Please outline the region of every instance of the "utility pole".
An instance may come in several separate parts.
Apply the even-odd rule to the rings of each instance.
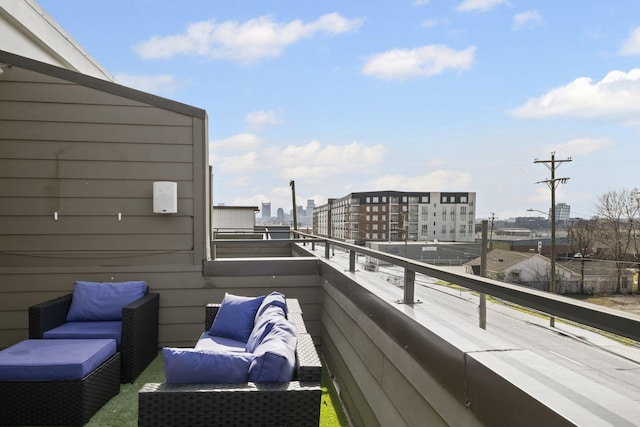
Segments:
[[[294,231],[297,231],[297,210],[296,203],[295,188],[295,184],[294,180],[290,180],[290,186],[292,190],[292,195],[293,215],[293,227]]]
[[[486,271],[487,269],[487,226],[488,220],[482,220],[481,260],[480,269],[480,277],[487,277]],[[479,297],[479,327],[486,330],[486,293],[481,293]]]
[[[492,246],[493,226],[494,228],[495,213],[491,212],[491,224],[489,236],[489,243],[488,248],[489,250],[493,249]]]
[[[570,157],[564,160],[555,160],[555,152],[551,152],[551,160],[541,160],[535,159],[533,163],[542,163],[551,171],[551,179],[537,182],[547,184],[551,190],[551,213],[550,217],[551,221],[551,257],[550,286],[550,293],[557,293],[556,280],[556,271],[555,267],[556,259],[556,211],[555,190],[559,183],[566,183],[570,178],[555,178],[555,170],[563,163],[573,161]],[[550,326],[554,328],[555,322],[554,317],[550,317]]]

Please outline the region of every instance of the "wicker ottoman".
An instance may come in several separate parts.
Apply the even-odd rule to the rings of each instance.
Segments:
[[[91,339],[61,340],[25,340],[0,352],[0,425],[82,425],[89,421],[92,415],[113,397],[119,393],[120,385],[120,353],[116,352],[115,340],[106,339]]]

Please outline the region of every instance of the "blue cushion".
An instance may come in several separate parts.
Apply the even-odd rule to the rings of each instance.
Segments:
[[[224,298],[214,320],[209,332],[210,335],[225,337],[246,343],[253,329],[255,316],[258,309],[264,299],[264,296],[254,297],[250,297],[238,296],[226,293]]]
[[[257,318],[257,320],[247,341],[245,348],[246,351],[253,353],[257,347],[269,333],[278,319],[285,319],[284,311],[281,307],[275,306],[271,306],[264,309],[261,316]]]
[[[223,352],[240,352],[242,353],[246,352],[246,343],[228,338],[224,337],[210,335],[207,331],[202,333],[195,346],[194,349],[199,350],[209,350]]]
[[[42,338],[49,339],[114,339],[119,347],[121,341],[122,321],[92,321],[90,322],[67,322],[57,327],[44,332]]]
[[[76,281],[74,286],[71,305],[67,317],[67,321],[87,321],[122,320],[122,308],[126,305],[139,299],[145,295],[147,291],[147,284],[143,281],[134,281],[114,283],[107,282],[103,283]]]
[[[249,369],[249,381],[258,383],[265,382],[287,382],[292,380],[295,365],[295,353],[297,338],[295,327],[292,323],[285,319],[277,319],[269,332],[255,349],[254,358]]]
[[[170,348],[164,347],[162,351],[166,382],[170,384],[205,384],[242,383],[247,382],[248,370],[254,355],[246,353],[232,353],[203,350],[197,350],[189,348]]]
[[[114,340],[47,340],[35,339],[20,342],[0,352],[0,381],[41,381],[78,380],[83,378],[103,363],[116,352],[116,344]]]
[[[282,312],[283,316],[287,317],[286,316],[286,310],[287,312],[286,304],[286,300],[285,295],[277,291],[273,291],[265,297],[258,310],[255,317],[254,323],[257,323],[260,316],[268,309],[275,307],[279,307]]]

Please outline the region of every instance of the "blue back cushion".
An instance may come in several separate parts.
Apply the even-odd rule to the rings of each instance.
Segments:
[[[269,333],[273,327],[274,324],[280,319],[285,319],[284,311],[279,307],[272,306],[266,308],[258,318],[247,341],[245,348],[247,352],[253,353],[257,347]]]
[[[238,296],[226,293],[224,298],[214,320],[209,332],[210,335],[219,336],[229,338],[246,343],[253,329],[255,316],[258,309],[264,299],[264,296],[254,297],[250,297]]]
[[[257,347],[254,352],[254,358],[249,369],[249,381],[258,383],[269,382],[288,382],[292,380],[295,364],[295,353],[297,341],[297,335],[294,324],[283,318],[275,319],[270,330]]]
[[[74,286],[71,305],[67,317],[67,321],[97,321],[122,320],[122,308],[126,305],[139,299],[145,295],[147,291],[147,286],[145,281],[133,281],[113,283],[108,282],[102,283],[94,282],[76,281]]]
[[[170,348],[164,347],[162,351],[165,375],[167,384],[207,384],[240,383],[247,382],[248,370],[254,356],[248,353],[226,352],[220,352],[208,350],[197,350],[190,348]]]
[[[284,294],[276,291],[273,291],[265,297],[257,311],[254,322],[257,323],[260,316],[262,316],[265,312],[267,310],[275,308],[279,308],[284,316],[286,317],[286,300]]]

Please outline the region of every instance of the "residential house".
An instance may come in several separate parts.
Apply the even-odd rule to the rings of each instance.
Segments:
[[[500,249],[493,249],[487,253],[486,277],[507,282],[545,290],[549,289],[551,265],[550,259],[533,252],[519,252]],[[556,264],[556,280],[558,293],[575,293],[576,280],[580,277],[574,272]],[[479,275],[481,258],[479,257],[465,264],[465,273]]]

